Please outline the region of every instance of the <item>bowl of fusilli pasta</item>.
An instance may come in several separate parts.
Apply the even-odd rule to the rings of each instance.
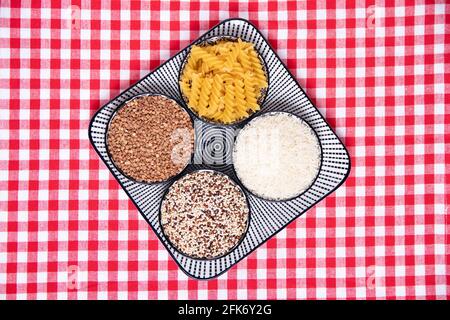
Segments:
[[[267,68],[264,60],[258,52],[253,44],[236,37],[210,37],[209,38],[191,46],[179,72],[179,87],[181,96],[188,107],[201,120],[220,125],[232,125],[243,121],[259,111],[267,93],[269,82]]]

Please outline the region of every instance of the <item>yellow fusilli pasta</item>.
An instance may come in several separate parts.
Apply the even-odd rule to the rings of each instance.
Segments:
[[[220,108],[220,100],[223,95],[224,95],[223,89],[223,82],[222,78],[220,74],[216,74],[213,78],[213,81],[209,103],[208,111],[206,116],[208,117],[212,117],[218,113]]]
[[[180,80],[180,89],[190,108],[203,118],[216,122],[227,124],[244,119],[260,109],[258,102],[263,89],[267,88],[267,79],[258,54],[252,44],[239,39],[235,41],[222,40],[212,45],[193,46],[182,73]]]
[[[207,109],[209,105],[211,91],[212,85],[212,78],[205,78],[202,84],[202,85],[199,97],[198,106],[198,111],[200,114],[204,114],[209,113]]]
[[[259,104],[258,106],[255,91],[255,89],[252,83],[251,77],[247,74],[244,79],[244,90],[246,98],[247,108],[253,111],[256,111],[260,109]]]
[[[204,79],[199,75],[195,73],[192,73],[191,76],[192,81],[190,94],[189,95],[189,103],[192,108],[197,111],[198,109],[198,103],[200,95],[201,89],[202,84]]]

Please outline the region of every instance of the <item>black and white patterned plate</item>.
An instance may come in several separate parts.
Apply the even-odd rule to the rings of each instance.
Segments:
[[[199,43],[208,38],[215,36],[227,36],[238,37],[253,43],[266,64],[270,83],[261,111],[255,114],[251,118],[267,112],[284,111],[298,116],[308,123],[316,132],[321,144],[322,154],[320,171],[315,181],[308,190],[296,198],[286,201],[268,201],[257,197],[245,191],[250,207],[251,218],[247,233],[238,246],[228,254],[217,259],[203,260],[190,258],[178,252],[164,237],[159,221],[159,209],[163,194],[174,180],[170,180],[157,184],[137,183],[122,175],[112,162],[106,149],[106,133],[108,124],[115,110],[132,97],[144,93],[157,93],[169,96],[185,106],[179,90],[178,81],[179,71],[190,46],[184,49],[99,109],[92,118],[89,128],[89,138],[98,154],[157,235],[181,269],[188,275],[197,279],[210,279],[218,276],[226,271],[284,228],[291,222],[338,188],[346,179],[350,170],[350,157],[345,147],[333,131],[257,28],[244,19],[228,19],[208,31],[192,44]],[[231,162],[235,132],[250,120],[231,126],[219,126],[201,121],[191,113],[194,123],[196,137],[193,163],[186,168],[185,173],[200,169],[213,169],[227,174],[240,185]]]

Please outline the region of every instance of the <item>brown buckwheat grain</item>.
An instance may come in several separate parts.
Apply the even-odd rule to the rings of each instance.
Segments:
[[[160,182],[174,176],[182,171],[190,160],[193,149],[194,134],[190,117],[176,102],[162,96],[142,96],[130,101],[117,112],[110,124],[107,136],[107,144],[109,152],[114,163],[123,173],[131,178],[141,182]]]

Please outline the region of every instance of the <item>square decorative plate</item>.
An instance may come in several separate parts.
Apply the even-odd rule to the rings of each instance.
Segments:
[[[111,160],[106,149],[106,135],[108,124],[116,109],[133,96],[144,93],[159,93],[172,98],[185,106],[179,90],[178,79],[179,71],[190,47],[184,49],[99,109],[92,118],[89,129],[90,140],[96,151],[182,270],[188,275],[197,279],[210,279],[222,274],[284,228],[291,222],[335,190],[347,179],[350,169],[350,159],[347,150],[274,51],[259,30],[245,19],[227,19],[211,29],[194,42],[191,46],[213,36],[225,36],[238,37],[253,44],[266,64],[269,80],[267,95],[261,109],[255,116],[268,112],[279,111],[289,112],[301,118],[311,126],[319,138],[322,154],[320,170],[313,184],[301,195],[293,199],[285,201],[270,201],[259,198],[249,193],[243,188],[250,206],[250,223],[243,239],[231,252],[217,259],[201,260],[188,257],[177,251],[164,237],[159,220],[160,203],[165,192],[174,179],[156,184],[138,183],[127,178],[119,172]],[[245,125],[246,121],[232,126],[218,126],[201,121],[190,112],[190,116],[194,119],[195,139],[195,149],[192,163],[188,165],[184,173],[199,169],[213,169],[227,174],[236,182],[240,183],[234,171],[231,161],[235,132]]]

